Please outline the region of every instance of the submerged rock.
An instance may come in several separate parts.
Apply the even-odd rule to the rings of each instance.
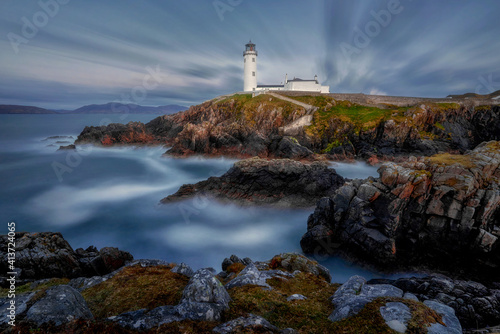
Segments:
[[[65,146],[61,145],[58,150],[76,150],[76,146],[74,144],[70,144]]]
[[[208,196],[223,200],[230,200],[242,204],[270,204],[281,207],[307,207],[312,206],[322,197],[330,195],[344,183],[344,179],[335,172],[327,163],[317,162],[306,164],[288,159],[274,160],[266,160],[258,158],[253,158],[234,163],[232,168],[220,177],[213,177],[193,185],[183,185],[178,192],[165,198],[160,202],[167,203],[200,195]]]

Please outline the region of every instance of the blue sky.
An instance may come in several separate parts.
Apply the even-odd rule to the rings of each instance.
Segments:
[[[321,82],[331,86],[331,92],[373,93],[392,95],[441,97],[456,93],[473,92],[487,93],[500,88],[500,19],[500,0],[399,0],[311,0],[307,1],[219,0],[162,1],[112,0],[0,0],[0,104],[24,104],[56,109],[60,108],[71,109],[88,104],[116,101],[135,102],[145,105],[196,104],[219,95],[239,91],[243,85],[242,72],[244,44],[250,39],[258,45],[258,84],[282,83],[286,72],[291,77],[311,78],[317,73]]]

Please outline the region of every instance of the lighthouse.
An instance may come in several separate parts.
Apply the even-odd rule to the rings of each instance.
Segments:
[[[257,87],[257,52],[254,44],[251,41],[245,45],[245,51],[243,52],[244,62],[244,91],[255,91]]]

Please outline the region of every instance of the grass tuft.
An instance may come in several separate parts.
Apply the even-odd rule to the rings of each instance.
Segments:
[[[185,276],[170,271],[171,267],[167,266],[144,267],[138,266],[127,267],[110,279],[84,291],[82,294],[85,299],[95,318],[100,319],[130,311],[138,310],[143,308],[150,309],[165,305],[175,305],[180,301],[184,287],[187,285],[189,278]]]

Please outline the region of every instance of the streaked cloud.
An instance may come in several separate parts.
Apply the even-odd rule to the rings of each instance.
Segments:
[[[149,91],[142,104],[152,105],[177,104],[196,104],[215,96],[240,90],[242,86],[242,49],[250,38],[256,43],[259,53],[258,82],[263,83],[281,83],[285,73],[292,77],[311,77],[316,75],[335,92],[381,92],[390,95],[441,96],[475,90],[480,76],[500,76],[498,31],[500,24],[496,18],[500,5],[497,0],[471,1],[464,0],[422,1],[400,0],[403,9],[390,20],[371,41],[348,61],[341,50],[342,43],[354,44],[357,29],[364,30],[374,18],[373,14],[387,9],[391,0],[314,0],[306,2],[246,0],[224,13],[222,22],[211,1],[168,2],[121,0],[79,2],[75,0],[60,6],[56,15],[26,44],[19,45],[19,54],[14,53],[7,36],[10,32],[22,36],[23,16],[31,21],[41,8],[35,0],[3,0],[0,6],[0,63],[0,103],[36,105],[49,108],[74,108],[87,104],[115,101],[143,82],[146,67],[160,66],[164,80],[156,89]],[[58,0],[40,0],[45,3]]]

